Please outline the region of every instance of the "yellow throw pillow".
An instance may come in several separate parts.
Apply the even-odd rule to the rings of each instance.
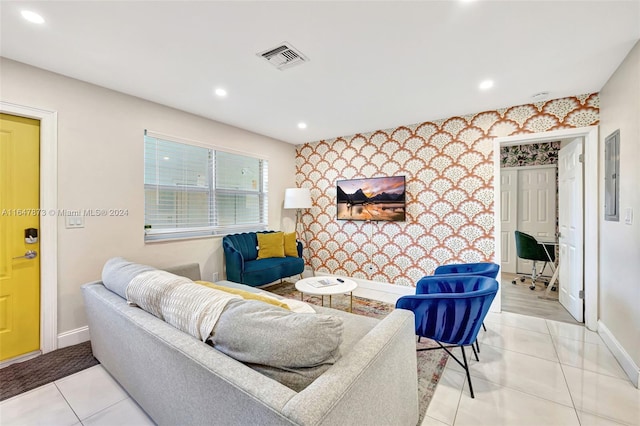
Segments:
[[[206,286],[210,288],[241,296],[244,300],[257,300],[283,308],[287,310],[290,310],[289,306],[285,303],[275,298],[266,295],[258,294],[243,290],[219,285],[210,282],[202,281],[194,281],[195,283]]]
[[[290,233],[284,233],[284,252],[285,256],[295,257],[299,257],[298,254],[296,236],[296,232]]]
[[[279,257],[285,257],[284,248],[283,232],[274,232],[272,233],[257,233],[258,249],[258,254],[257,259],[261,259]]]

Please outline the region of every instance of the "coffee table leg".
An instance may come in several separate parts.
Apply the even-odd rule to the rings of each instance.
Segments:
[[[303,301],[303,292],[300,292],[301,296],[301,301]]]
[[[350,312],[353,312],[353,292],[350,292]]]
[[[332,295],[329,295],[329,306],[331,309],[332,305]]]

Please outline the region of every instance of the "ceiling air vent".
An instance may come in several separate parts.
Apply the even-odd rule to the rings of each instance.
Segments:
[[[292,45],[286,42],[284,42],[279,46],[257,54],[265,59],[270,63],[280,70],[281,70],[310,61],[307,57],[299,51],[295,49]]]

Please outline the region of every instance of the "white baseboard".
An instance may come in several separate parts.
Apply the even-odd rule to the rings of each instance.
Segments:
[[[400,295],[415,295],[415,287],[395,285],[383,282],[372,281],[363,279],[351,278],[357,282],[360,287],[363,288],[385,292]]]
[[[90,340],[90,336],[88,326],[84,326],[79,328],[58,334],[57,343],[57,347],[58,349],[70,346],[84,342]]]
[[[384,282],[380,282],[357,278],[351,277],[347,277],[358,283],[359,287],[393,294],[402,295],[415,295],[415,287],[395,285]],[[315,272],[315,276],[334,276],[334,274],[328,274],[320,272]],[[313,276],[313,272],[305,271],[304,277]]]
[[[611,332],[600,319],[598,322],[598,333],[606,345],[620,364],[623,369],[635,387],[639,388],[640,371],[640,367],[637,365]]]

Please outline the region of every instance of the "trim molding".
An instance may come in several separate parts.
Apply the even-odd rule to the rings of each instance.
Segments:
[[[57,342],[58,348],[62,348],[70,346],[90,340],[90,335],[88,326],[84,326],[76,329],[61,333],[57,337]]]
[[[599,274],[598,251],[598,214],[600,210],[598,204],[598,125],[585,127],[503,137],[494,139],[494,233],[495,259],[501,259],[500,235],[501,231],[500,208],[500,147],[554,141],[580,137],[584,138],[584,271],[585,309],[584,321],[587,328],[594,331],[598,328],[598,278]]]
[[[41,331],[40,342],[41,352],[45,353],[55,350],[58,344],[57,333],[57,263],[57,215],[52,215],[40,216],[40,232],[41,236],[40,253],[41,268],[40,273],[41,299],[40,326]],[[40,209],[52,210],[57,211],[57,112],[24,106],[0,101],[0,112],[25,117],[37,119],[40,121]]]
[[[633,360],[631,356],[627,353],[622,345],[618,341],[605,324],[600,320],[598,323],[598,333],[621,366],[635,387],[639,389],[640,372],[640,368]]]

